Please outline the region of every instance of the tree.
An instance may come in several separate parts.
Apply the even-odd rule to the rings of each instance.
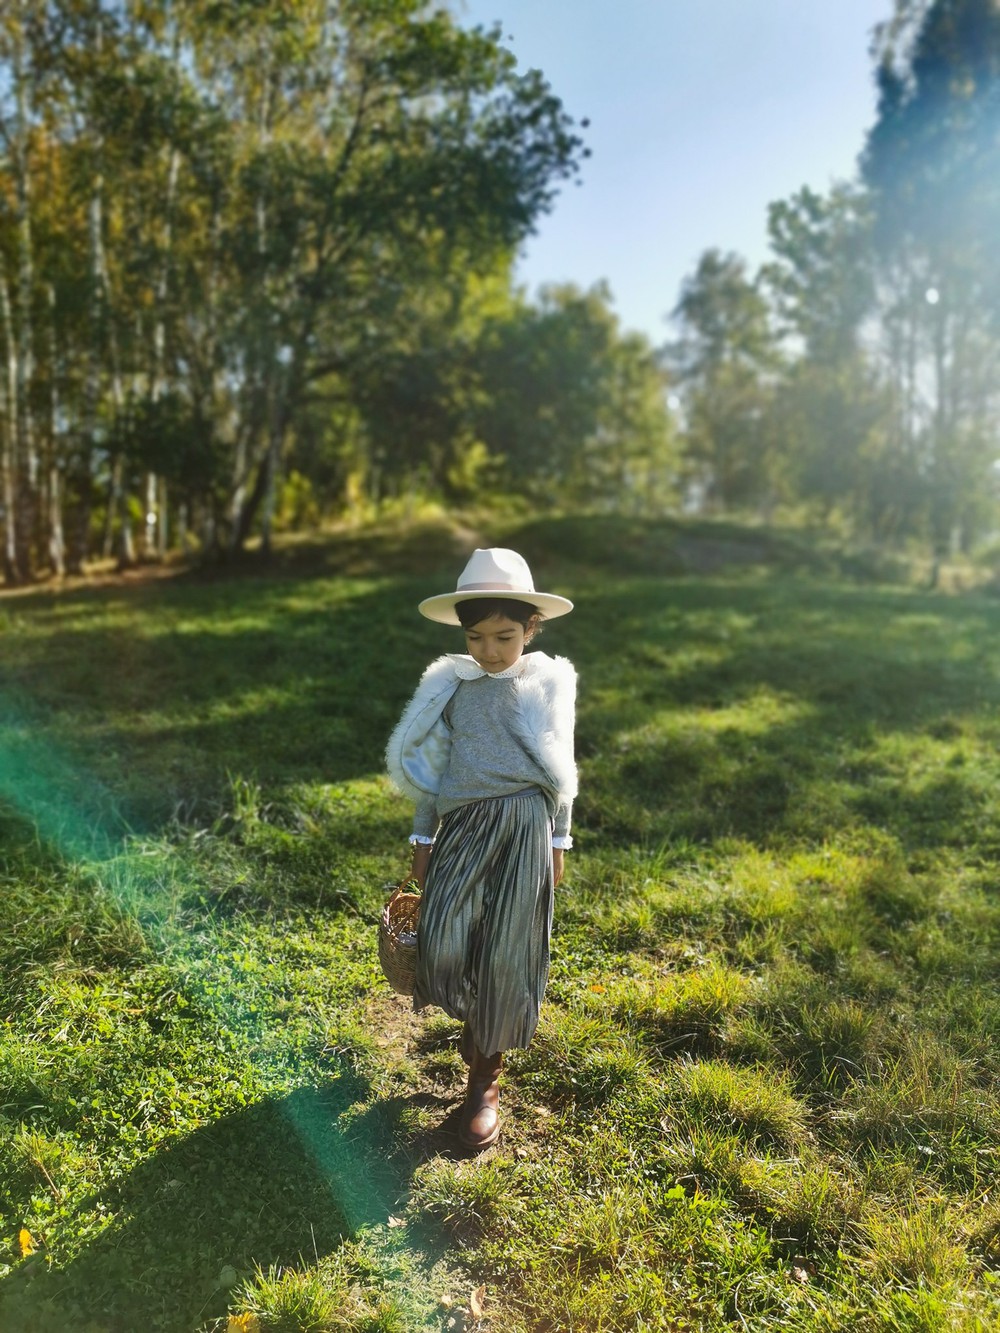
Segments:
[[[39,463],[32,395],[35,358],[34,289],[35,262],[32,217],[33,169],[32,152],[37,131],[36,110],[39,99],[39,75],[32,53],[29,31],[37,17],[36,6],[28,0],[13,0],[7,23],[0,35],[0,49],[9,70],[7,104],[0,112],[0,131],[10,172],[11,189],[4,203],[13,240],[14,264],[3,263],[0,276],[5,288],[3,329],[7,346],[6,440],[3,454],[5,538],[5,574],[8,581],[18,582],[34,573],[33,537],[38,511]]]
[[[771,500],[775,479],[766,422],[778,357],[768,306],[759,286],[747,277],[745,262],[738,255],[711,249],[702,254],[696,272],[684,282],[673,316],[680,329],[680,339],[664,348],[665,359],[685,400],[686,452],[709,503],[723,509]]]
[[[503,484],[541,498],[559,498],[660,512],[677,494],[677,450],[665,404],[666,380],[653,349],[642,335],[622,335],[605,286],[599,285],[586,292],[569,285],[544,288],[536,305],[521,302],[511,312],[491,320],[484,329],[479,357],[483,372],[474,434],[503,462]]]
[[[874,293],[871,252],[871,207],[867,193],[854,184],[845,183],[835,186],[825,198],[806,186],[788,199],[770,204],[768,211],[768,237],[774,259],[763,267],[761,276],[764,286],[772,295],[782,335],[795,341],[804,356],[816,363],[839,361],[856,353],[862,323],[872,310]]]
[[[774,396],[771,426],[788,496],[815,504],[826,522],[837,508],[851,522],[879,530],[882,509],[875,500],[881,489],[873,484],[873,471],[892,465],[886,460],[888,404],[865,354],[861,330],[874,314],[875,287],[871,237],[871,210],[867,194],[855,185],[840,184],[824,197],[807,188],[769,207],[768,232],[774,259],[762,268],[762,282],[773,298],[780,332],[787,344],[787,362]],[[896,487],[896,501],[905,492]]]
[[[342,398],[378,349],[394,344],[398,366],[408,358],[406,312],[457,290],[456,274],[486,274],[508,259],[577,165],[582,143],[540,73],[519,76],[496,31],[465,31],[418,0],[142,0],[20,0],[0,15],[0,118],[10,190],[0,193],[0,249],[5,277],[2,336],[9,376],[4,379],[3,483],[14,497],[5,522],[13,577],[26,539],[37,557],[46,539],[31,515],[54,512],[21,492],[52,477],[53,495],[69,504],[68,564],[80,566],[99,520],[127,557],[133,502],[142,496],[156,521],[147,525],[147,545],[163,547],[169,506],[195,517],[206,542],[239,545],[255,525],[268,540],[282,461],[320,386],[338,385]],[[38,468],[37,421],[51,422],[52,470]],[[33,187],[42,161],[52,190]]]
[[[258,506],[271,494],[282,442],[313,381],[344,370],[366,355],[371,324],[397,326],[410,289],[444,280],[459,253],[473,272],[512,250],[551,200],[555,180],[572,173],[578,143],[559,104],[536,73],[519,79],[495,34],[461,32],[442,12],[426,18],[414,0],[352,0],[337,7],[338,25],[330,30],[316,23],[316,6],[302,5],[291,16],[285,3],[256,15],[269,34],[276,25],[299,64],[278,61],[267,93],[266,132],[235,182],[241,205],[226,247],[234,257],[240,316],[235,334],[245,380],[238,445],[245,458],[249,493],[237,527],[245,533]]]
[[[990,469],[1000,447],[996,421],[998,371],[1000,367],[1000,202],[995,184],[1000,177],[1000,144],[996,132],[1000,103],[1000,12],[991,0],[935,0],[918,4],[899,0],[894,21],[884,29],[878,46],[879,111],[863,157],[863,174],[872,191],[886,336],[883,347],[900,414],[899,434],[920,466],[930,535],[939,553],[955,538],[967,542],[980,525]]]

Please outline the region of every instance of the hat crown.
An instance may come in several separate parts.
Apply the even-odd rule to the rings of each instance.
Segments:
[[[458,579],[456,592],[482,591],[531,593],[535,591],[531,573],[526,561],[518,552],[505,548],[476,548]]]
[[[559,595],[536,590],[528,564],[518,552],[505,548],[476,548],[458,579],[456,592],[441,594],[423,599],[418,606],[420,613],[430,619],[449,625],[458,625],[462,623],[456,612],[457,604],[483,598],[491,598],[526,602],[547,619],[563,615],[573,609],[573,602]]]

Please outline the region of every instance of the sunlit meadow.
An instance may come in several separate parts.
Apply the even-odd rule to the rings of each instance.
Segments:
[[[457,1024],[439,1015],[416,1021],[378,973],[374,929],[385,883],[404,872],[409,811],[381,774],[383,741],[426,659],[460,644],[413,612],[418,598],[452,585],[465,548],[444,525],[340,538],[287,550],[273,567],[0,598],[0,1327],[5,1333],[491,1329],[491,1333],[713,1330],[986,1330],[1000,1326],[1000,1108],[995,1034],[1000,1027],[998,604],[989,594],[929,594],[773,533],[569,518],[490,529],[480,543],[517,545],[543,583],[575,599],[575,614],[548,627],[539,647],[572,657],[579,670],[577,842],[558,901],[550,994],[535,1044],[509,1058],[501,1143],[482,1157],[462,1157],[440,1127],[462,1090]]]

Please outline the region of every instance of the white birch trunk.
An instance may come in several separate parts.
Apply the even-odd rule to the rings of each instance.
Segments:
[[[169,542],[169,532],[168,489],[166,479],[160,475],[157,485],[157,554],[161,560],[165,558],[168,552]]]
[[[48,290],[50,378],[50,411],[47,521],[49,558],[53,573],[60,578],[65,575],[65,544],[62,509],[63,501],[63,489],[58,446],[59,416],[60,409],[58,390],[58,347],[56,331],[56,304],[55,291],[50,283]]]
[[[156,547],[156,535],[158,523],[157,506],[158,491],[156,474],[151,472],[146,474],[145,483],[145,494],[144,515],[145,529],[143,547],[144,556],[148,559],[154,554]]]
[[[107,324],[107,342],[110,364],[112,397],[117,418],[123,417],[125,410],[125,395],[112,308],[110,283],[103,238],[103,173],[97,173],[93,198],[92,258],[95,270],[94,274],[101,297],[101,309]],[[123,461],[119,456],[115,464],[117,476],[117,500],[121,505],[121,533],[119,560],[120,566],[129,567],[136,563],[136,558],[131,515],[129,511],[124,483]]]
[[[235,551],[239,545],[243,511],[246,499],[247,452],[245,435],[242,430],[238,434],[234,463],[233,491],[230,507],[230,522],[231,528],[229,545],[231,551]]]
[[[243,539],[243,525],[247,491],[249,451],[245,437],[242,433],[236,451],[231,510],[230,550],[235,553]],[[261,53],[264,61],[261,96],[258,111],[258,126],[259,146],[266,147],[271,140],[273,105],[272,59],[269,49]],[[260,190],[255,202],[256,242],[258,255],[264,257],[267,244],[267,212],[264,191]],[[265,396],[269,395],[271,387],[270,377],[274,373],[273,360],[265,348],[264,355],[265,365],[261,370]],[[273,450],[273,441],[269,439],[263,466],[269,466]],[[265,548],[269,538],[265,535]]]
[[[14,333],[9,292],[2,257],[0,253],[0,321],[3,329],[6,352],[5,378],[3,382],[4,394],[4,411],[2,449],[0,457],[0,472],[2,476],[2,497],[4,513],[4,559],[5,577],[8,582],[18,582],[16,491],[15,477],[16,465],[18,375],[17,370],[17,348]]]
[[[267,484],[262,506],[262,523],[261,534],[263,551],[267,554],[271,549],[272,530],[276,507],[277,487],[283,431],[283,413],[279,404],[274,408],[270,425],[268,449],[266,457],[267,477]],[[279,388],[275,385],[275,394],[279,394]]]
[[[165,309],[169,285],[169,275],[173,236],[172,220],[181,160],[180,150],[173,148],[169,155],[162,234],[162,256],[156,284],[156,314],[153,333],[153,365],[149,389],[150,401],[154,404],[160,400],[165,388],[165,364],[166,340]],[[164,480],[151,473],[147,478],[146,529],[145,551],[147,558],[154,552],[162,559],[167,553],[167,488]]]
[[[28,577],[34,572],[34,550],[37,515],[39,468],[30,393],[30,387],[34,374],[34,353],[32,307],[34,275],[33,242],[31,222],[31,186],[28,148],[29,128],[27,80],[23,34],[26,26],[25,5],[21,3],[19,19],[14,25],[13,70],[16,111],[16,130],[13,146],[16,225],[18,257],[17,312],[18,354],[17,362],[18,390],[17,409],[19,462],[17,484],[19,562],[23,576]]]

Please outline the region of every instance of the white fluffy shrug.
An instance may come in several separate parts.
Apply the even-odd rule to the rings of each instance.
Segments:
[[[550,779],[560,804],[572,802],[578,789],[573,743],[575,719],[576,672],[569,660],[535,651],[523,656],[523,671],[514,678],[514,705],[511,721],[513,733]],[[461,681],[456,666],[475,666],[474,660],[467,654],[446,654],[429,664],[385,748],[388,773],[398,789],[416,801],[438,793],[450,753],[450,732],[441,714]]]

